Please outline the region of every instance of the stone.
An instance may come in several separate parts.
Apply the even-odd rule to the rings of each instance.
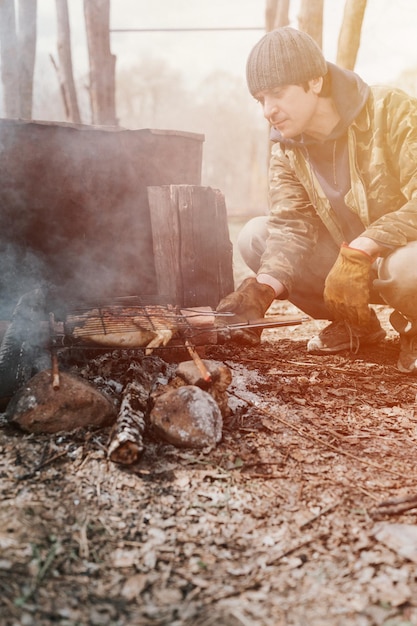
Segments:
[[[211,382],[205,381],[195,363],[192,360],[180,362],[176,371],[176,379],[173,383],[173,386],[190,385],[194,385],[199,387],[210,394],[218,405],[222,414],[223,418],[229,417],[231,411],[228,402],[228,397],[227,390],[232,381],[232,374],[230,368],[222,363],[213,360],[203,359],[203,362],[211,376]]]
[[[53,388],[51,370],[43,370],[37,374],[18,390],[9,403],[5,414],[9,422],[30,433],[54,433],[64,431],[68,432],[78,428],[100,428],[110,425],[116,420],[117,412],[112,402],[102,393],[85,380],[68,373],[60,372],[59,379],[59,388]]]
[[[160,395],[156,399],[150,414],[150,422],[157,435],[165,441],[179,447],[198,448],[213,446],[221,440],[223,421],[220,409],[216,402],[210,394],[199,387],[191,385],[185,385],[178,388],[171,389]]]

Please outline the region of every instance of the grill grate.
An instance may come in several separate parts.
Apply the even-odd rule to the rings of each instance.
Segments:
[[[217,334],[220,329],[215,323],[217,315],[222,318],[221,328],[228,330],[247,327],[269,328],[301,324],[307,318],[290,319],[286,316],[267,316],[261,319],[238,323],[233,320],[233,313],[217,313],[209,307],[192,307],[184,308],[171,304],[155,304],[156,298],[145,296],[116,298],[112,303],[86,303],[69,305],[62,318],[63,322],[55,326],[54,339],[55,345],[99,344],[117,347],[134,347],[147,346],[149,342],[157,347],[165,347],[172,340],[184,346],[184,341],[189,340],[198,345],[217,343]],[[231,318],[231,323],[227,323],[228,314]],[[161,297],[157,296],[160,303]]]
[[[216,343],[214,320],[216,313],[209,307],[183,308],[170,304],[137,304],[139,298],[123,298],[112,304],[102,305],[77,305],[68,307],[60,323],[52,324],[52,335],[55,346],[73,346],[94,345],[98,346],[135,348],[144,347],[164,347],[169,343],[184,346],[185,340],[192,340],[200,345]]]

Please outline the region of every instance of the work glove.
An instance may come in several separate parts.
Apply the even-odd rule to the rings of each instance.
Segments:
[[[253,276],[244,280],[237,290],[222,299],[216,309],[217,313],[233,313],[233,315],[216,316],[216,324],[219,340],[223,342],[229,340],[246,345],[259,345],[262,329],[258,328],[244,328],[228,330],[227,326],[231,324],[245,323],[263,318],[265,313],[275,298],[275,293],[272,287],[258,282]]]
[[[330,313],[334,316],[335,320],[343,320],[354,326],[365,326],[370,322],[371,310],[369,306],[370,294],[370,276],[373,259],[367,253],[351,247],[344,242],[341,247],[337,260],[326,278],[324,292],[324,301]]]

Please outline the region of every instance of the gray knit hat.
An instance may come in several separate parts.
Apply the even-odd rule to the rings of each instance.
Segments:
[[[305,32],[289,27],[282,27],[267,33],[254,47],[249,55],[247,62],[247,81],[249,90],[253,96],[260,91],[268,90],[281,85],[296,84],[301,84],[312,79],[325,75],[327,71],[327,65],[322,52],[314,40]]]

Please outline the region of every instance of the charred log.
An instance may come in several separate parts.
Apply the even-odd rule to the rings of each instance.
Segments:
[[[127,370],[124,377],[125,382],[118,416],[110,435],[108,449],[108,456],[112,462],[127,465],[136,463],[140,458],[144,450],[144,435],[147,425],[151,392],[157,381],[162,378],[165,383],[164,373],[167,367],[166,363],[158,357],[148,356],[139,361],[133,361]]]
[[[39,288],[21,296],[16,306],[10,323],[4,335],[0,348],[0,406],[6,406],[10,399],[19,388],[31,378],[36,368],[36,361],[45,354],[45,346],[47,342],[47,336],[41,322],[45,319],[44,302],[44,294]]]
[[[144,444],[143,437],[146,426],[146,415],[149,393],[138,381],[132,381],[126,385],[123,391],[123,396],[116,423],[113,427],[110,437],[108,451],[108,456],[110,460],[116,463],[128,465],[132,464],[138,461],[144,449]]]

